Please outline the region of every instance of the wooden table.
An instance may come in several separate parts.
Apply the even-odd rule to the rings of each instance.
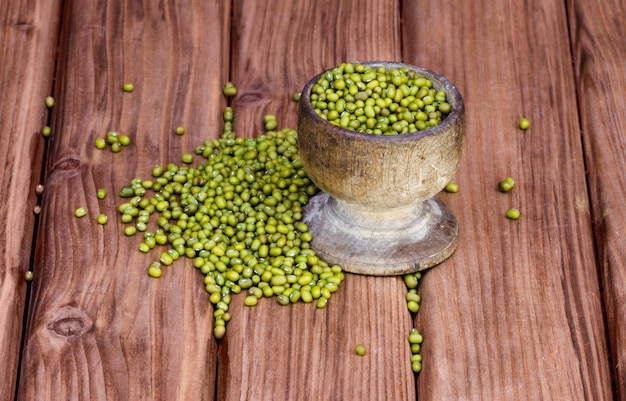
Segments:
[[[626,164],[626,3],[617,0],[437,1],[359,0],[329,1],[244,0],[236,1],[31,1],[0,1],[0,103],[0,155],[5,162],[0,177],[0,260],[0,400],[416,400],[626,400]],[[439,194],[459,218],[462,233],[459,248],[451,258],[425,274],[420,287],[422,306],[414,322],[406,308],[402,279],[349,275],[324,310],[302,303],[287,307],[265,298],[254,309],[243,306],[243,296],[234,296],[226,338],[217,342],[212,335],[212,309],[199,275],[189,260],[176,264],[158,281],[145,274],[151,257],[137,251],[137,242],[124,236],[116,218],[103,227],[94,221],[98,212],[113,214],[117,198],[96,199],[97,188],[108,188],[110,195],[135,176],[148,177],[153,164],[177,161],[205,139],[219,137],[226,100],[221,93],[222,83],[231,80],[240,90],[233,102],[238,136],[261,135],[263,114],[276,114],[281,127],[296,128],[296,104],[290,98],[315,74],[342,61],[397,60],[429,68],[446,76],[463,92],[467,112],[466,143],[462,163],[455,177],[460,192]],[[424,334],[424,368],[417,378],[410,369],[407,333],[414,324]],[[94,140],[111,129],[129,133],[133,144],[119,153],[95,150]],[[509,194],[498,193],[497,182],[509,175],[515,178],[516,188]],[[522,217],[514,222],[503,217],[509,207],[518,207]],[[87,206],[90,218],[77,219],[72,214],[77,206]],[[516,126],[520,116],[530,118],[531,128],[524,132]],[[363,358],[353,352],[356,343],[366,344],[369,353]],[[48,111],[43,100],[53,94],[57,105]],[[45,140],[40,132],[43,126],[51,125],[53,135]],[[136,84],[132,94],[120,90],[124,81]],[[182,123],[187,130],[184,136],[173,135],[173,128]],[[23,278],[29,268],[36,276],[30,285]],[[42,196],[35,194],[40,181],[46,187]]]

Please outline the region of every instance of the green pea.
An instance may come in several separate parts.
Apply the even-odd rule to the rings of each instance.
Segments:
[[[87,209],[84,207],[78,207],[74,212],[75,217],[79,218],[84,217],[87,213]]]
[[[51,128],[48,126],[44,126],[41,132],[43,137],[49,137],[51,134]]]
[[[185,134],[185,128],[182,126],[177,126],[174,131],[176,135],[181,136]]]

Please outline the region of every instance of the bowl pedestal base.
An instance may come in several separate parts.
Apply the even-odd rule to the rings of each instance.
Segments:
[[[383,276],[400,275],[419,271],[435,266],[451,256],[457,247],[459,232],[457,220],[444,203],[435,197],[400,208],[381,212],[372,212],[356,205],[337,200],[322,191],[310,199],[303,211],[303,220],[308,226],[313,238],[311,245],[320,258],[331,264],[338,264],[347,272],[369,275]]]

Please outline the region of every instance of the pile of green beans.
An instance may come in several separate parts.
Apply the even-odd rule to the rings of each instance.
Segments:
[[[232,132],[233,110],[228,106],[224,111],[224,132],[220,139],[207,140],[195,148],[195,154],[207,160],[193,168],[188,163],[157,165],[152,169],[152,179],[135,178],[119,192],[125,201],[117,207],[127,235],[144,234],[138,250],[146,253],[163,246],[158,259],[149,265],[147,274],[159,278],[177,259],[185,257],[193,260],[193,264],[204,276],[203,282],[214,309],[214,336],[219,339],[225,335],[226,324],[230,319],[229,306],[232,294],[245,292],[244,305],[255,306],[261,297],[274,297],[281,306],[297,302],[313,303],[323,309],[345,277],[340,265],[327,265],[309,246],[312,239],[306,224],[302,222],[302,208],[318,190],[306,175],[298,152],[296,132],[288,129],[271,130],[256,138],[238,138]]]
[[[446,91],[433,89],[433,83],[429,79],[419,76],[407,67],[388,69],[382,66],[375,68],[358,64],[344,63],[334,69],[323,74],[313,86],[309,95],[312,107],[324,119],[336,125],[350,130],[377,135],[390,135],[411,133],[427,129],[440,123],[451,111],[451,106],[447,101]]]
[[[412,314],[416,314],[419,310],[421,298],[417,292],[417,288],[421,277],[421,272],[417,272],[404,275],[403,280],[407,288],[406,299],[407,303],[407,307]],[[421,345],[423,341],[423,337],[416,328],[412,328],[409,334],[408,338],[411,351],[411,356],[410,360],[412,369],[414,373],[420,373],[422,366]]]
[[[422,368],[422,364],[421,345],[423,341],[423,337],[416,328],[412,328],[409,333],[408,339],[411,349],[411,356],[410,360],[412,369],[414,373],[419,373]]]
[[[110,150],[114,153],[117,153],[121,151],[122,147],[129,146],[131,141],[129,136],[119,133],[115,131],[110,131],[106,133],[105,138],[99,137],[95,139],[94,144],[95,147],[100,150],[104,149],[108,146],[110,146]]]

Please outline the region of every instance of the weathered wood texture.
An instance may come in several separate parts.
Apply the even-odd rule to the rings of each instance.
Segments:
[[[26,288],[23,277],[29,263],[35,196],[44,144],[38,130],[49,120],[42,100],[54,86],[55,99],[44,193],[18,399],[118,400],[279,400],[436,400],[612,400],[612,372],[618,400],[626,401],[625,248],[621,233],[626,214],[620,207],[626,195],[624,121],[625,65],[624,5],[614,0],[547,2],[536,0],[414,2],[394,0],[298,1],[268,0],[151,2],[109,0],[105,1],[0,2],[0,45],[5,63],[0,64],[0,154],[6,164],[0,180],[0,245],[3,251],[0,282],[0,401],[14,399]],[[272,299],[262,299],[255,308],[244,307],[242,294],[233,297],[227,335],[220,343],[212,337],[212,310],[198,272],[182,260],[166,270],[159,281],[146,276],[147,264],[157,256],[137,252],[138,238],[124,238],[115,211],[117,190],[135,176],[148,178],[153,164],[175,161],[206,138],[220,135],[224,101],[221,85],[231,79],[240,89],[233,103],[237,136],[260,136],[264,113],[276,114],[281,127],[296,128],[296,104],[289,99],[314,75],[341,62],[361,60],[403,61],[429,68],[448,77],[464,94],[467,115],[466,148],[457,177],[460,193],[440,195],[460,220],[461,242],[451,259],[424,274],[420,291],[424,302],[414,323],[403,300],[404,286],[400,279],[349,275],[324,310],[307,303],[282,308]],[[417,381],[410,369],[406,337],[413,322],[424,335],[424,367]],[[94,149],[94,140],[111,129],[129,134],[133,144],[116,154]],[[510,174],[517,184],[508,195],[497,192],[497,182]],[[516,222],[503,217],[508,207],[519,207],[523,216]],[[521,115],[531,119],[531,129],[522,132],[516,125]],[[72,213],[78,206],[87,206],[89,215],[79,220]],[[357,358],[353,346],[365,343],[368,355]],[[94,221],[100,212],[110,216],[104,227]],[[124,81],[136,84],[132,94],[120,90]],[[177,124],[186,126],[185,136],[172,135]],[[110,196],[98,201],[96,189],[106,188]]]
[[[60,1],[39,2],[19,1],[2,1],[0,5],[0,92],[2,96],[0,111],[0,159],[2,163],[2,173],[0,177],[0,259],[0,400],[14,400],[27,289],[24,275],[29,269],[35,218],[33,210],[38,200],[34,190],[40,179],[42,157],[45,142],[40,132],[42,127],[47,124],[48,113],[43,99],[50,94],[54,73],[54,64],[60,17]]]
[[[64,16],[55,109],[42,221],[36,257],[37,283],[32,302],[19,395],[20,400],[62,399],[105,400],[168,400],[215,399],[217,345],[212,336],[212,317],[200,274],[182,263],[165,272],[163,281],[155,281],[146,274],[147,265],[157,256],[138,253],[139,238],[123,238],[116,212],[117,191],[135,176],[149,178],[152,165],[180,160],[180,155],[207,137],[219,136],[221,112],[225,104],[220,90],[229,70],[230,8],[228,2],[187,1],[171,2],[65,2]],[[94,140],[112,129],[130,135],[132,144],[118,153],[94,148]],[[80,206],[88,207],[89,215],[79,220],[72,213]],[[109,223],[101,227],[95,220],[99,212],[109,215]],[[125,81],[135,83],[135,92],[126,93],[120,88]],[[182,123],[187,129],[185,136],[174,136],[174,127]],[[97,188],[105,188],[110,195],[101,201],[96,198]]]
[[[565,3],[540,1],[464,2],[446,1],[404,5],[403,21],[423,21],[403,24],[404,57],[407,62],[436,70],[457,84],[465,98],[467,110],[466,151],[456,179],[461,188],[458,194],[443,196],[460,220],[462,242],[453,258],[426,274],[421,288],[423,302],[417,325],[424,332],[424,368],[418,380],[419,400],[513,400],[529,399],[612,400],[600,291],[585,176],[585,166],[578,116],[574,74],[572,70]],[[498,193],[497,182],[510,175],[517,181],[512,193]],[[522,217],[516,222],[503,217],[508,207],[519,208]],[[524,115],[533,124],[526,132],[517,128],[517,120]]]
[[[614,371],[617,399],[626,401],[626,242],[624,234],[626,223],[626,211],[624,207],[626,196],[626,80],[626,4],[622,1],[593,2],[571,1],[569,7],[572,45],[582,128],[590,192],[592,215],[599,261],[603,282],[603,292],[606,308],[606,318],[612,353],[611,367]]]
[[[340,289],[330,300],[326,309],[318,310],[311,304],[284,308],[272,300],[264,300],[253,309],[243,307],[240,299],[232,305],[233,320],[229,323],[226,341],[220,347],[218,375],[218,399],[229,400],[406,400],[415,399],[415,384],[409,361],[410,352],[406,338],[411,327],[410,317],[404,300],[405,286],[399,278],[378,278],[349,275]],[[241,90],[234,102],[237,133],[242,136],[256,136],[262,132],[263,115],[268,113],[277,115],[281,127],[296,128],[296,106],[291,99],[292,93],[301,90],[309,79],[321,71],[345,61],[374,60],[400,60],[399,21],[400,8],[397,1],[353,1],[289,2],[276,0],[264,2],[251,0],[234,3],[232,56],[234,65],[231,77]],[[369,351],[365,357],[355,356],[354,347],[359,343],[364,343]]]

